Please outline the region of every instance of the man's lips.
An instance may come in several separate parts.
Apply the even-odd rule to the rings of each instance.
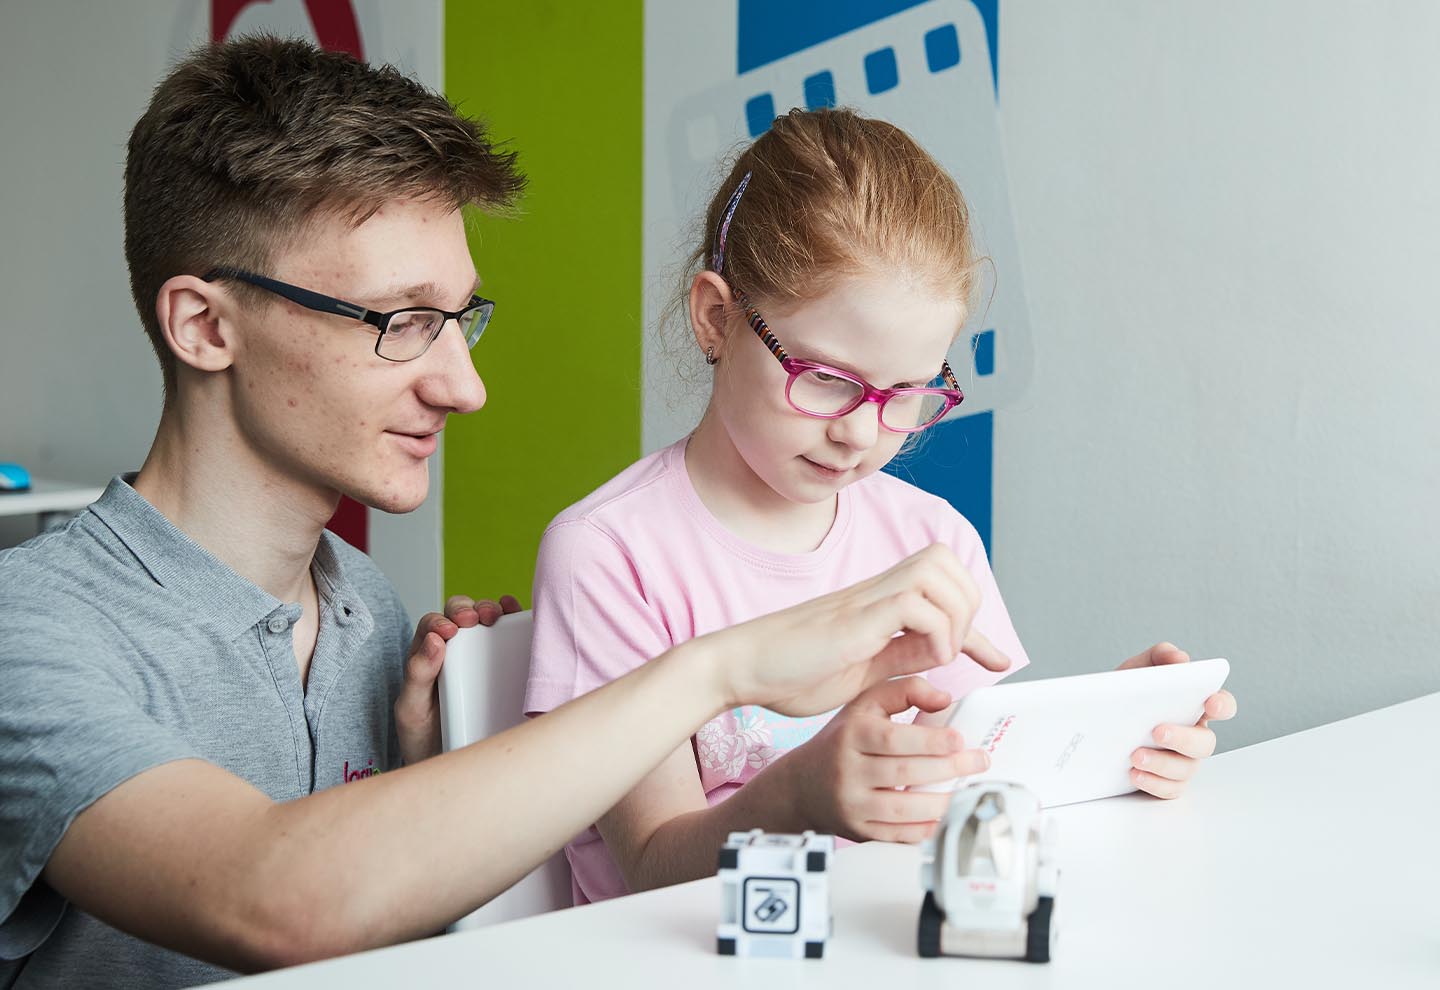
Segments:
[[[438,445],[439,429],[421,433],[415,433],[396,431],[387,431],[395,437],[400,446],[416,457],[427,457],[434,453]]]

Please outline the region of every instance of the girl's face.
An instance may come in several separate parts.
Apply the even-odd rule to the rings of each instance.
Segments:
[[[879,422],[879,404],[867,401],[842,418],[822,420],[793,409],[785,395],[788,373],[740,315],[729,320],[711,402],[711,412],[723,426],[738,455],[758,479],[783,498],[796,503],[817,503],[880,469],[899,451],[907,436],[885,429]],[[961,300],[936,294],[912,280],[870,276],[845,279],[823,297],[789,309],[767,306],[763,298],[750,298],[790,357],[820,363],[856,375],[877,388],[927,385],[939,374],[949,348],[961,328],[966,313]]]

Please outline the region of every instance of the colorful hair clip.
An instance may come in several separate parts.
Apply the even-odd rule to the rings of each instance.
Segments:
[[[741,198],[746,189],[751,178],[752,172],[747,171],[729,200],[724,211],[716,232],[712,250],[711,269],[718,274],[723,274],[723,268],[726,239],[731,221]]]

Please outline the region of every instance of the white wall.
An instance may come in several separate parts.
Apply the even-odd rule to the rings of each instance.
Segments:
[[[1433,654],[1440,600],[1440,526],[1429,506],[1440,489],[1440,402],[1433,384],[1440,366],[1440,324],[1432,297],[1440,255],[1440,63],[1434,58],[1440,7],[1417,0],[1371,5],[1322,0],[1204,2],[1003,0],[1000,15],[1000,112],[1033,340],[1033,379],[996,405],[993,560],[1010,609],[1035,664],[1022,678],[1102,670],[1162,638],[1202,655],[1229,655],[1242,716],[1221,731],[1221,747],[1234,747],[1440,689],[1440,666]],[[677,198],[672,110],[678,89],[736,77],[733,4],[647,5],[646,264],[654,316],[682,218],[699,210],[715,175],[697,176]],[[645,447],[667,443],[694,422],[703,397],[684,383],[648,329]],[[764,69],[730,85],[734,104],[766,83]],[[954,0],[928,6],[936,17],[956,14]]]
[[[1418,1],[1369,5],[1335,2],[1091,3],[1027,2],[1001,4],[1001,107],[1035,338],[1035,376],[1026,396],[997,417],[995,539],[1001,584],[1038,669],[1092,670],[1161,637],[1203,655],[1229,655],[1242,716],[1221,735],[1231,746],[1299,729],[1440,689],[1435,646],[1440,589],[1440,525],[1437,521],[1440,329],[1434,298],[1440,227],[1440,64],[1434,57],[1440,7]]]
[[[197,0],[128,0],[124,3],[14,1],[0,7],[0,148],[0,294],[5,318],[0,335],[0,460],[21,461],[36,475],[102,486],[114,474],[140,467],[160,412],[161,376],[130,297],[123,252],[122,191],[126,140],[158,80],[187,48],[209,36],[208,3]],[[438,606],[441,592],[439,460],[432,464],[432,495],[421,509],[405,517],[370,513],[371,552],[415,614]],[[370,60],[394,60],[433,87],[441,83],[442,0],[397,5],[361,0],[354,5]],[[300,0],[278,0],[246,9],[235,23],[236,32],[262,28],[314,38]],[[2,520],[0,545],[24,535]]]

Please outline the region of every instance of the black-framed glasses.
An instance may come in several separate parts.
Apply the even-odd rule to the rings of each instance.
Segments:
[[[203,280],[232,279],[254,285],[311,310],[358,320],[373,326],[378,331],[375,352],[381,358],[395,362],[411,361],[423,355],[451,319],[455,320],[469,348],[473,348],[487,327],[495,306],[494,301],[475,295],[463,309],[453,312],[431,307],[411,307],[385,312],[377,312],[356,304],[237,268],[217,267],[202,276]]]

